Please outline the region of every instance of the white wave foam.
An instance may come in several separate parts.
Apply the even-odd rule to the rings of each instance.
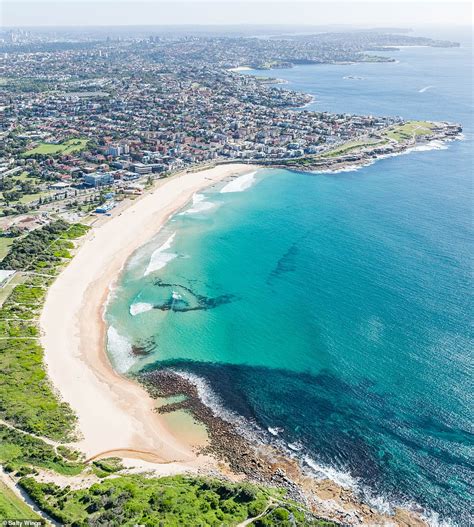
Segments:
[[[302,450],[303,449],[303,445],[301,443],[297,442],[295,443],[288,443],[288,447],[292,450],[296,452],[298,452]]]
[[[284,431],[284,429],[280,427],[268,427],[267,430],[274,436],[278,436],[279,434],[280,433]]]
[[[174,239],[176,233],[173,233],[160,247],[153,252],[151,256],[147,267],[145,271],[144,276],[161,269],[167,265],[167,263],[177,257],[177,253],[166,252],[171,246]]]
[[[243,417],[226,408],[218,395],[212,389],[206,380],[194,374],[187,372],[173,369],[174,373],[184,378],[193,384],[197,390],[199,399],[212,411],[214,415],[236,426],[241,434],[249,440],[255,441],[260,434],[261,431],[250,422]]]
[[[456,527],[456,524],[449,520],[441,520],[438,513],[431,511],[424,511],[421,515],[423,519],[427,522],[430,527]]]
[[[342,487],[355,490],[358,487],[357,482],[348,472],[344,472],[336,470],[335,468],[318,464],[316,461],[308,456],[304,456],[303,460],[314,473],[316,477],[321,478],[325,478],[329,479],[333,481]]]
[[[133,365],[135,361],[132,355],[132,346],[125,336],[121,336],[113,326],[109,326],[107,333],[107,344],[108,350],[115,368],[118,372],[123,373],[127,372]]]
[[[446,150],[448,147],[445,142],[444,142],[440,140],[434,140],[427,143],[418,145],[410,148],[406,151],[403,153],[418,152],[422,151],[439,150]]]
[[[151,304],[143,302],[138,302],[131,305],[130,306],[129,311],[132,316],[135,316],[153,309],[153,304]]]
[[[349,165],[339,169],[328,169],[309,171],[310,173],[317,174],[327,173],[334,174],[346,172],[354,172],[371,165],[380,160],[409,154],[413,152],[421,152],[435,150],[444,150],[448,149],[448,143],[452,139],[447,139],[445,140],[434,140],[410,147],[403,151],[380,155],[375,158],[364,160],[364,162],[360,164]]]
[[[382,513],[392,514],[396,507],[419,512],[423,509],[413,502],[393,503],[381,495],[374,495],[371,489],[361,485],[349,472],[341,471],[329,466],[321,465],[307,455],[302,456],[297,453],[305,448],[299,443],[299,442],[287,444],[287,453],[294,456],[308,467],[316,479],[329,479],[341,487],[352,490],[357,495],[362,495],[364,500],[375,509]],[[191,382],[197,389],[200,400],[217,416],[237,426],[243,435],[252,441],[259,437],[264,441],[258,428],[241,416],[225,408],[219,397],[212,389],[206,380],[194,374],[188,372],[173,370],[177,374]],[[456,527],[450,521],[440,521],[438,513],[424,510],[421,514],[430,527]],[[284,429],[277,427],[268,427],[268,431],[276,437]],[[281,446],[285,445],[280,440],[276,439]]]
[[[204,194],[194,193],[192,200],[192,206],[179,215],[187,215],[199,213],[214,208],[216,204],[206,200]]]
[[[255,181],[256,170],[254,171],[243,175],[233,180],[227,184],[222,188],[220,192],[222,193],[241,192],[247,189],[252,186]]]
[[[418,93],[423,93],[429,90],[435,86],[430,85],[425,87],[424,87],[419,90],[418,89]]]

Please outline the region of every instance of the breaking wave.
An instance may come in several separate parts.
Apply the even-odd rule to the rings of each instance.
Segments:
[[[305,454],[302,460],[304,463],[310,470],[317,479],[329,479],[344,488],[353,489],[353,490],[357,488],[357,481],[347,472],[339,471],[332,467],[318,464],[315,460]]]
[[[414,152],[422,152],[434,150],[444,150],[448,149],[448,145],[449,139],[445,140],[434,140],[410,147],[403,151],[380,155],[375,158],[364,160],[364,162],[360,164],[348,165],[344,167],[335,169],[327,169],[310,171],[310,173],[316,174],[320,174],[324,173],[333,174],[348,172],[355,172],[373,164],[380,160],[395,157],[402,155],[407,155]]]
[[[177,257],[177,253],[167,252],[167,251],[171,246],[174,239],[176,233],[173,233],[160,247],[153,252],[151,256],[147,267],[144,273],[144,276],[161,269],[167,265],[170,261]]]
[[[190,215],[200,213],[212,209],[217,205],[214,203],[206,200],[206,198],[203,194],[195,193],[192,199],[192,206],[179,214],[182,215]]]
[[[233,180],[228,183],[221,189],[220,193],[226,193],[241,192],[247,189],[252,186],[255,181],[256,170],[254,171],[243,175]]]
[[[113,326],[109,326],[107,333],[107,348],[116,370],[120,373],[125,373],[132,367],[135,361],[132,354],[132,345],[127,338],[120,334],[118,332]]]

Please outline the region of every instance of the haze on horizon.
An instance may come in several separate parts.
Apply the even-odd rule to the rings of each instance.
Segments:
[[[277,1],[265,0],[251,1],[216,0],[212,1],[189,0],[183,1],[141,0],[134,2],[127,0],[58,0],[54,1],[34,0],[3,0],[1,4],[0,20],[3,27],[74,26],[119,26],[204,25],[283,25],[315,26],[334,25],[402,27],[467,26],[472,25],[472,4],[468,2],[415,1],[405,0],[394,1],[386,0],[332,2],[315,0]]]

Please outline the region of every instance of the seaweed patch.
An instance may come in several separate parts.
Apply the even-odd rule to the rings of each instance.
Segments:
[[[220,306],[234,301],[237,297],[231,294],[225,294],[214,297],[209,297],[198,294],[188,287],[178,284],[166,283],[158,279],[153,282],[155,286],[162,288],[170,289],[171,293],[167,299],[163,302],[152,306],[156,309],[163,311],[183,312],[213,309]]]

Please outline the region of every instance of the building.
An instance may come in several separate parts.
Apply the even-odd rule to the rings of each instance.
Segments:
[[[113,184],[114,180],[113,176],[109,173],[96,172],[91,174],[87,174],[83,176],[83,182],[87,185],[93,187],[97,187],[109,185]]]
[[[134,163],[132,166],[134,172],[141,175],[148,174],[152,173],[153,168],[152,165],[145,165],[141,163]]]
[[[120,146],[116,145],[112,145],[107,149],[106,154],[111,156],[113,157],[117,157],[121,155],[122,153],[122,149]]]
[[[111,201],[109,201],[98,207],[95,210],[96,213],[105,214],[106,214],[115,206],[115,202]]]

